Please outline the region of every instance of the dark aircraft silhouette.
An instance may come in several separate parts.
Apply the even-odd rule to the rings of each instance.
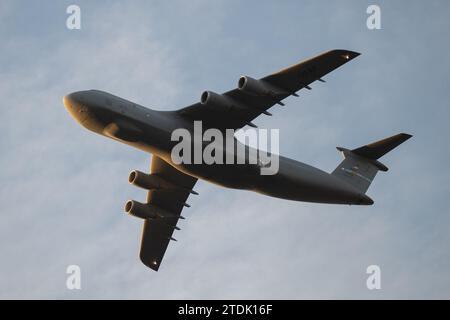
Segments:
[[[226,187],[250,190],[271,196],[291,200],[323,203],[365,205],[372,205],[374,201],[365,194],[377,172],[389,170],[378,159],[412,136],[402,133],[353,150],[338,148],[345,158],[331,174],[297,161],[280,156],[278,173],[271,175],[261,175],[261,168],[267,165],[259,161],[254,164],[209,164],[175,163],[170,154],[177,142],[170,139],[175,129],[184,128],[190,132],[194,130],[194,121],[201,121],[203,128],[215,128],[223,132],[227,129],[237,129],[247,126],[255,126],[251,121],[261,114],[271,115],[267,110],[276,104],[283,105],[282,100],[304,88],[310,90],[310,84],[317,80],[323,82],[322,77],[340,66],[357,57],[359,53],[346,50],[332,50],[258,80],[245,76],[239,79],[237,88],[222,94],[207,91],[202,94],[200,102],[176,111],[155,111],[102,91],[94,90],[74,92],[64,97],[64,105],[75,120],[88,129],[152,154],[150,174],[134,170],[129,174],[129,182],[148,191],[146,204],[131,200],[125,204],[125,211],[134,216],[144,219],[144,223],[140,254],[141,261],[151,269],[158,270],[167,247],[177,226],[178,219],[182,218],[181,212],[190,194],[197,194],[193,189],[198,178]],[[247,153],[253,148],[245,147]]]

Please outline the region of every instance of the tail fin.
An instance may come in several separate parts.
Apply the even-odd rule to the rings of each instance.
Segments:
[[[378,171],[388,171],[388,168],[377,160],[378,159],[413,136],[402,132],[401,133],[385,139],[351,150],[339,147],[336,148],[343,153],[344,159],[332,173],[334,175],[342,179],[356,188],[363,193],[367,191]]]

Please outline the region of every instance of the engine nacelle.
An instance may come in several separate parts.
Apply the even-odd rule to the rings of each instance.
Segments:
[[[143,219],[154,219],[160,217],[157,212],[153,206],[144,204],[137,201],[131,200],[130,200],[126,202],[125,207],[125,212],[133,216]]]
[[[134,170],[130,172],[128,179],[129,183],[144,189],[149,190],[166,189],[170,189],[176,187],[172,183],[158,176],[151,174],[147,174],[137,170]]]
[[[263,96],[274,96],[285,93],[283,91],[278,89],[270,84],[261,80],[257,80],[253,78],[246,76],[241,76],[238,81],[238,89],[242,91],[252,95]]]
[[[174,217],[175,215],[169,212],[151,204],[144,204],[134,200],[128,200],[125,205],[125,212],[133,216],[143,219],[152,219],[170,217]]]
[[[200,100],[201,104],[207,107],[216,108],[223,109],[221,110],[228,111],[237,105],[233,102],[233,100],[220,94],[210,91],[204,91],[201,96]]]

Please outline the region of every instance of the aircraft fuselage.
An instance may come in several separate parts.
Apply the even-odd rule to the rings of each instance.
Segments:
[[[64,104],[69,112],[81,125],[90,130],[157,156],[163,159],[177,169],[188,175],[222,186],[230,188],[251,190],[269,196],[291,200],[324,203],[349,204],[373,204],[372,200],[351,185],[333,175],[311,166],[285,157],[279,156],[279,171],[273,175],[261,175],[257,164],[177,164],[172,161],[171,152],[177,142],[171,140],[172,133],[175,129],[182,128],[193,131],[193,120],[188,119],[173,111],[155,111],[102,91],[90,90],[75,92],[64,97]]]

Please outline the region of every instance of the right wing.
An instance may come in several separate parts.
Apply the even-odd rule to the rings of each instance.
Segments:
[[[241,128],[246,125],[255,126],[250,122],[261,114],[271,115],[267,110],[276,104],[283,105],[282,100],[291,95],[296,95],[296,92],[303,88],[310,89],[309,85],[316,80],[324,82],[322,77],[344,64],[350,61],[360,55],[359,53],[347,50],[332,50],[262,78],[256,81],[266,85],[267,92],[264,94],[252,94],[241,89],[237,88],[221,94],[230,102],[228,108],[219,108],[216,104],[209,107],[200,102],[179,110],[180,114],[190,119],[202,121],[204,127],[223,129],[236,129]]]
[[[143,263],[150,268],[156,271],[158,270],[168,245],[171,240],[175,240],[172,236],[175,229],[182,210],[190,193],[193,193],[192,188],[198,180],[179,171],[160,158],[153,155],[151,165],[151,173],[171,182],[180,188],[153,190],[148,191],[147,203],[167,211],[174,215],[174,216],[145,220],[143,228],[140,253],[140,258]]]

